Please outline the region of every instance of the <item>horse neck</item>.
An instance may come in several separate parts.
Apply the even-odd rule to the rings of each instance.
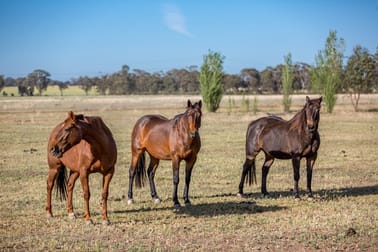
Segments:
[[[82,138],[92,145],[93,147],[97,142],[101,147],[102,145],[106,146],[105,144],[108,138],[106,134],[107,129],[103,127],[102,123],[97,119],[93,119],[95,120],[87,120],[81,125],[83,136]]]
[[[186,138],[191,139],[191,137],[189,135],[189,123],[185,113],[182,113],[184,114],[177,115],[175,119],[175,127],[177,128],[178,132],[183,133],[184,137],[188,137]]]
[[[307,132],[306,131],[306,118],[305,109],[304,107],[301,111],[297,112],[297,113],[292,119],[288,121],[288,123],[290,126],[290,130],[294,130]]]

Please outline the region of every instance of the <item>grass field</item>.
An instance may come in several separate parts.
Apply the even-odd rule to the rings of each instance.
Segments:
[[[378,95],[364,95],[361,101],[361,108],[364,112],[355,113],[347,97],[340,95],[333,115],[322,111],[319,129],[322,140],[313,176],[313,188],[315,200],[309,202],[304,195],[299,203],[292,198],[293,174],[290,161],[276,160],[270,171],[267,185],[271,198],[262,198],[260,194],[260,183],[244,189],[251,196],[243,199],[236,197],[244,156],[245,132],[249,122],[268,113],[278,114],[288,120],[305,103],[304,95],[293,96],[293,113],[281,115],[281,96],[259,96],[257,114],[248,111],[241,105],[242,97],[233,95],[233,106],[229,107],[228,97],[224,97],[218,113],[208,113],[204,111],[201,130],[202,148],[193,171],[190,194],[193,205],[174,212],[172,206],[172,171],[170,162],[162,161],[157,171],[156,180],[157,191],[163,202],[155,205],[151,200],[148,187],[134,191],[135,205],[127,205],[128,170],[130,159],[130,132],[135,121],[144,114],[157,113],[170,117],[183,111],[188,98],[198,100],[200,96],[98,96],[82,97],[78,96],[48,97],[0,97],[0,186],[0,251],[7,251],[207,251],[250,251],[254,250],[291,251],[376,251],[378,247],[378,159],[378,112]],[[47,167],[46,156],[46,145],[49,134],[53,127],[64,119],[68,110],[84,114],[101,116],[112,131],[118,145],[118,159],[115,175],[110,185],[110,196],[108,207],[111,226],[101,226],[101,189],[102,177],[98,174],[90,175],[91,211],[96,225],[86,225],[83,218],[83,201],[80,181],[76,185],[74,195],[74,207],[79,219],[69,220],[66,213],[66,203],[53,198],[54,220],[46,221],[45,212]],[[302,159],[300,188],[303,195],[306,183],[304,164]],[[179,195],[183,192],[184,169],[180,169]],[[257,159],[257,176],[259,182],[263,155]]]

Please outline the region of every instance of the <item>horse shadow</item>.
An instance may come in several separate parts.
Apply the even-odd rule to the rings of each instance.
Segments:
[[[206,203],[191,205],[180,208],[180,210],[175,212],[176,214],[181,215],[187,215],[195,217],[207,217],[222,216],[234,214],[255,214],[267,212],[271,212],[280,211],[286,209],[287,207],[275,205],[265,206],[258,205],[253,201],[231,201],[227,202]]]
[[[197,217],[208,217],[221,216],[233,214],[254,214],[266,212],[273,212],[283,210],[287,208],[287,207],[275,205],[265,206],[257,205],[256,201],[245,200],[241,201],[229,201],[223,202],[205,203],[182,206],[176,210],[172,207],[155,207],[146,207],[134,209],[118,210],[112,211],[112,213],[116,214],[149,212],[162,211],[172,210],[174,214],[181,215],[187,215]]]
[[[344,187],[340,188],[322,189],[313,191],[315,199],[326,200],[330,200],[342,197],[354,197],[372,195],[378,195],[378,183],[377,185],[357,187]],[[289,197],[293,196],[293,189],[289,189],[284,191],[270,191],[268,198],[278,199],[284,197]],[[265,198],[261,193],[246,193],[245,196],[247,198]],[[300,194],[301,196],[305,196],[306,192],[301,189]]]

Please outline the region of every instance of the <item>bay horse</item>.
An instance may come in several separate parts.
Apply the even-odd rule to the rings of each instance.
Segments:
[[[157,194],[154,179],[156,170],[159,164],[160,160],[171,160],[173,172],[173,196],[174,208],[179,208],[180,204],[178,200],[177,189],[179,182],[179,167],[182,160],[186,161],[185,176],[185,184],[183,196],[186,205],[190,205],[189,194],[189,186],[191,178],[192,169],[197,159],[197,155],[200,150],[201,144],[199,129],[201,125],[202,108],[202,100],[193,104],[188,99],[185,113],[177,114],[173,119],[168,119],[160,115],[146,115],[140,118],[136,123],[132,131],[131,138],[131,149],[132,157],[129,172],[129,180],[128,203],[133,204],[133,183],[135,179],[136,187],[142,187],[146,178],[145,168],[145,152],[149,153],[150,161],[147,171],[152,199],[157,203],[161,201]]]
[[[294,173],[294,197],[299,200],[298,184],[300,177],[300,162],[302,158],[306,158],[307,184],[307,193],[309,198],[313,197],[311,186],[312,174],[314,164],[317,158],[317,152],[320,145],[320,138],[318,130],[319,119],[322,97],[312,100],[306,95],[306,103],[302,110],[295,114],[293,118],[287,121],[277,116],[270,116],[261,118],[251,122],[248,126],[246,136],[246,158],[243,166],[238,196],[243,196],[243,188],[246,177],[247,177],[249,184],[256,181],[255,159],[259,152],[263,151],[265,155],[265,160],[262,167],[261,191],[264,196],[268,195],[266,187],[266,181],[269,170],[275,159],[291,159]]]
[[[80,177],[85,204],[84,215],[87,223],[93,223],[89,209],[89,205],[90,193],[88,179],[90,173],[98,172],[103,175],[102,202],[102,214],[103,224],[110,224],[107,213],[107,204],[109,185],[114,173],[117,156],[117,149],[115,141],[110,130],[105,124],[101,118],[93,116],[75,115],[71,110],[63,122],[58,124],[51,133],[48,142],[47,150],[48,154],[47,156],[49,168],[47,182],[47,195],[46,210],[48,218],[52,218],[51,197],[52,190],[56,182],[57,194],[60,193],[60,199],[67,199],[67,206],[68,216],[73,219],[76,218],[73,210],[72,201],[73,190],[76,180]],[[69,176],[67,181],[66,166],[70,171]]]

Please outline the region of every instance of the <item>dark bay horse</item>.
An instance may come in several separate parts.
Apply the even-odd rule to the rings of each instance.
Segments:
[[[201,145],[199,130],[201,123],[202,111],[201,113],[202,102],[200,101],[193,104],[188,99],[185,113],[176,115],[173,119],[168,119],[160,115],[146,115],[140,118],[136,123],[133,129],[131,137],[131,148],[132,158],[129,173],[129,180],[128,203],[133,204],[133,183],[135,178],[136,187],[143,187],[145,178],[145,151],[150,155],[150,162],[147,171],[150,187],[151,195],[155,202],[161,202],[157,194],[154,179],[156,170],[160,160],[172,160],[173,176],[173,200],[175,208],[179,208],[180,204],[178,200],[177,189],[179,182],[179,167],[182,160],[186,161],[185,178],[185,186],[183,196],[186,205],[190,204],[188,193],[192,170],[197,158]]]
[[[69,218],[75,218],[72,203],[72,195],[75,181],[80,177],[85,203],[84,215],[87,223],[92,223],[89,207],[90,192],[89,188],[88,179],[90,173],[98,172],[103,174],[102,205],[102,216],[104,224],[110,224],[107,214],[107,204],[109,184],[113,176],[117,157],[117,149],[115,141],[110,130],[100,117],[76,115],[71,111],[63,122],[58,124],[53,130],[50,135],[47,148],[49,169],[47,181],[47,198],[46,209],[48,218],[53,217],[51,206],[51,194],[55,183],[57,183],[57,193],[59,192],[62,200],[67,198],[67,207]],[[66,167],[70,169],[68,182],[66,176]]]
[[[320,112],[322,97],[311,100],[307,95],[305,106],[291,120],[287,121],[279,117],[273,116],[264,117],[251,122],[248,127],[246,135],[246,158],[242,172],[238,195],[243,196],[243,185],[247,176],[249,184],[256,181],[255,168],[255,158],[260,151],[265,152],[265,160],[262,169],[262,174],[261,191],[264,196],[268,194],[266,187],[266,181],[269,169],[273,163],[275,158],[282,159],[291,159],[294,172],[294,197],[299,200],[298,183],[300,176],[300,160],[306,157],[307,177],[307,192],[309,197],[313,198],[311,187],[312,173],[313,167],[317,157],[317,152],[320,145],[320,137],[318,131],[319,116]]]

